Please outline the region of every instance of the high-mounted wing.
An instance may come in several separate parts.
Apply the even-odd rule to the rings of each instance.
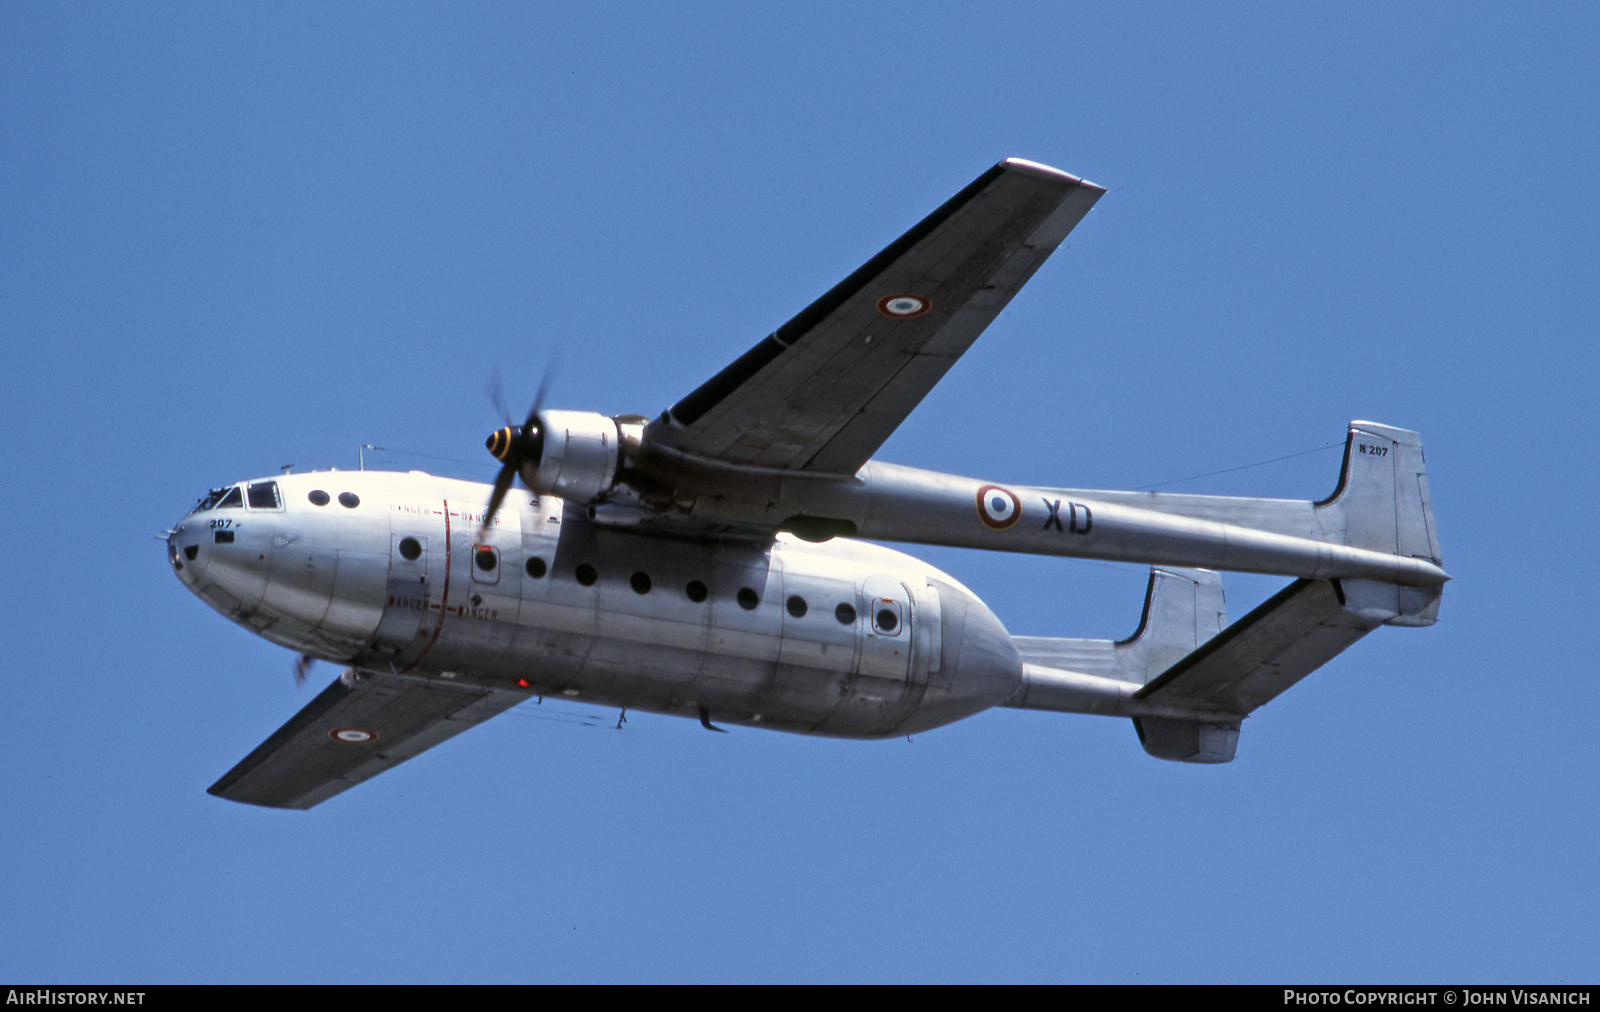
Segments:
[[[736,465],[854,475],[985,329],[1105,191],[1091,183],[1037,163],[1010,159],[1000,162],[779,329],[650,424],[646,441],[694,456]]]
[[[208,790],[213,795],[235,801],[269,807],[307,809],[438,744],[528,698],[528,694],[364,671],[353,677],[347,671]]]

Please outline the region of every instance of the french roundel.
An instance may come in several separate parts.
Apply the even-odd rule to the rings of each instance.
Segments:
[[[983,524],[993,530],[1003,530],[1012,526],[1020,519],[1021,509],[1020,502],[1015,494],[1001,486],[988,485],[979,489],[976,496],[976,504],[979,517]]]
[[[919,316],[927,312],[931,307],[931,302],[924,297],[910,294],[897,294],[881,298],[877,304],[878,312],[893,318],[909,318]]]
[[[329,733],[334,740],[350,744],[357,744],[370,742],[377,739],[377,733],[365,729],[346,727],[333,729]]]

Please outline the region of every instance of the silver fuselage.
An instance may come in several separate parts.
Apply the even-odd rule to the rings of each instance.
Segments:
[[[600,525],[556,496],[513,495],[486,531],[479,532],[489,486],[413,472],[336,471],[286,475],[240,486],[276,484],[275,505],[218,505],[186,515],[169,538],[169,555],[180,580],[215,609],[268,639],[302,653],[350,666],[810,734],[867,738],[908,734],[957,720],[1007,700],[1021,685],[1022,664],[1007,632],[987,607],[958,582],[915,558],[875,545],[840,538],[814,545],[785,534],[768,543],[674,539]]]

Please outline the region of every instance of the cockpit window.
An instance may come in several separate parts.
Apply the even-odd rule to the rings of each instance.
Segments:
[[[243,499],[241,490],[238,486],[234,486],[226,491],[222,498],[216,504],[215,508],[236,508],[243,506]]]
[[[217,488],[211,490],[198,501],[191,512],[202,512],[214,508],[219,500],[227,493],[228,488]]]
[[[281,504],[277,485],[275,481],[251,483],[248,487],[248,503],[251,508],[262,509],[277,509]]]

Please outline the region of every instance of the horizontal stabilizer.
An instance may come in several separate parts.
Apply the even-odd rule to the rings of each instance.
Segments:
[[[1404,587],[1367,580],[1297,580],[1225,630],[1220,579],[1214,571],[1153,568],[1143,618],[1134,637],[1120,641],[1013,636],[1024,669],[1021,689],[1004,705],[1020,708],[1132,717],[1143,748],[1154,757],[1194,763],[1222,763],[1233,759],[1243,719],[1382,624],[1424,624],[1432,618],[1417,612],[1437,607],[1437,589]]]
[[[528,694],[366,671],[346,672],[209,789],[208,793],[233,801],[268,807],[307,809],[424,751],[528,698]]]
[[[1391,614],[1350,608],[1337,581],[1297,580],[1133,694],[1136,702],[1242,717],[1280,694],[1381,624]]]

